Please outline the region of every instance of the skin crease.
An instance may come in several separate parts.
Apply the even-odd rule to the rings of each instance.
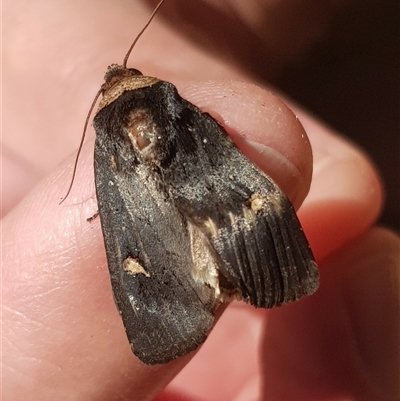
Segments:
[[[80,133],[88,109],[108,64],[121,61],[134,35],[144,24],[151,11],[140,3],[129,1],[43,1],[38,3],[8,0],[3,3],[4,32],[2,165],[3,169],[2,232],[2,397],[16,401],[28,399],[121,400],[152,400],[170,383],[157,400],[395,400],[399,398],[397,382],[399,367],[399,237],[387,230],[374,226],[382,204],[382,187],[372,164],[361,151],[295,105],[290,105],[295,114],[275,95],[258,85],[237,66],[227,63],[187,40],[160,18],[156,18],[133,52],[129,65],[151,75],[174,82],[183,96],[219,119],[239,146],[282,187],[297,208],[302,204],[299,215],[321,269],[321,287],[316,294],[296,303],[271,311],[257,310],[241,303],[232,303],[222,315],[206,343],[187,366],[193,354],[163,366],[146,367],[132,355],[112,299],[99,220],[87,221],[96,211],[93,176],[93,130],[89,130],[71,195],[62,205],[58,205],[68,186]],[[247,9],[245,20],[252,24],[251,12]],[[228,2],[219,2],[218,7],[224,8]]]

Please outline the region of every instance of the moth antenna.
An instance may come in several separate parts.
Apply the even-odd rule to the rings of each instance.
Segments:
[[[99,97],[102,92],[101,88],[97,93],[92,103],[87,116],[85,122],[81,139],[80,143],[75,160],[72,177],[71,180],[69,187],[65,196],[58,205],[61,205],[68,196],[70,193],[75,177],[76,174],[79,157],[82,149],[85,138],[88,125],[90,117],[92,113],[96,103]]]
[[[166,0],[161,0],[156,7],[150,17],[148,21],[139,33],[131,45],[127,53],[124,58],[122,66],[126,69],[127,62],[134,47],[144,32],[150,24],[158,10],[164,2]]]

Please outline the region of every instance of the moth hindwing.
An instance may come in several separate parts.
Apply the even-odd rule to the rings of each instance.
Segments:
[[[318,272],[313,256],[291,204],[274,182],[250,162],[231,141],[223,128],[212,117],[181,97],[171,83],[142,75],[139,71],[112,64],[108,69],[102,89],[103,96],[94,119],[96,133],[95,154],[95,178],[98,203],[114,297],[134,353],[146,364],[165,363],[196,349],[205,339],[214,322],[214,311],[220,303],[236,298],[264,308],[274,307],[312,293],[318,285]]]

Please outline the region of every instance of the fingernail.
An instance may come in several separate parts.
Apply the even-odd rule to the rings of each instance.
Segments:
[[[344,284],[343,299],[349,318],[349,323],[354,342],[356,371],[359,373],[361,382],[368,388],[367,394],[376,395],[376,399],[399,399],[399,388],[398,383],[399,377],[400,356],[399,341],[400,337],[399,328],[399,276],[400,254],[397,241],[397,247],[389,247],[383,243],[381,251],[366,254],[364,258],[359,260],[356,265],[349,273],[348,279]]]

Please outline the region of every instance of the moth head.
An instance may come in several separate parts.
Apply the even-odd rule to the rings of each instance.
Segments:
[[[127,68],[121,65],[115,64],[111,64],[107,69],[104,78],[104,83],[102,86],[102,92],[103,94],[109,90],[114,86],[119,84],[121,81],[135,77],[143,75],[139,70],[131,68]]]

